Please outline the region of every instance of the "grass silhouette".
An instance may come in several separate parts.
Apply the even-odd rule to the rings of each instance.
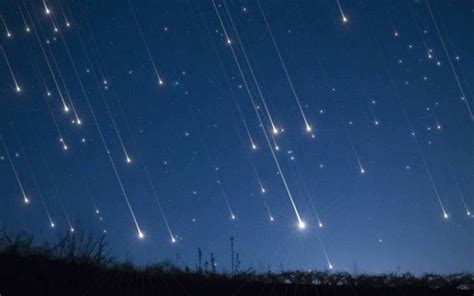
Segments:
[[[417,277],[409,273],[400,274],[396,273],[373,275],[364,274],[354,275],[345,272],[295,271],[258,273],[254,269],[240,270],[233,267],[231,272],[217,272],[215,265],[202,267],[202,252],[198,248],[198,262],[195,268],[177,266],[168,261],[142,267],[136,266],[129,262],[120,262],[111,256],[104,236],[85,235],[84,233],[66,233],[54,245],[44,244],[36,245],[32,236],[22,233],[12,237],[3,229],[0,233],[0,295],[132,295],[370,295],[450,295],[474,295],[474,274],[463,273],[445,275],[427,274]],[[211,254],[211,261],[216,260]]]

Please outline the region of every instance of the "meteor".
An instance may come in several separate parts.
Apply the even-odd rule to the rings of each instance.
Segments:
[[[140,25],[137,17],[130,0],[128,0],[129,7],[136,25],[137,29],[139,32],[142,41],[146,50],[149,59],[156,76],[158,83],[160,86],[164,85],[164,82],[161,77],[158,71],[158,69],[155,62],[145,38],[144,34]]]
[[[27,196],[22,183],[16,169],[11,157],[5,141],[3,137],[1,136],[0,135],[0,140],[1,140],[6,154],[10,164],[20,190],[23,198],[23,202],[26,204],[29,204],[30,202],[29,198]]]
[[[340,0],[336,0],[337,5],[340,13],[341,15],[342,21],[343,23],[347,23],[348,21],[348,19],[344,13],[344,12],[341,5]]]
[[[305,114],[298,95],[297,94],[291,78],[287,69],[286,64],[284,61],[279,48],[272,31],[261,5],[260,0],[256,0],[258,5],[265,24],[268,32],[270,36],[276,52],[280,61],[281,65],[283,69],[294,98],[296,102],[304,122],[306,130],[309,134],[312,130],[311,126],[308,122],[307,118]],[[275,135],[275,129],[273,126]]]
[[[232,43],[230,39],[227,31],[225,27],[224,23],[220,14],[218,11],[218,8],[215,2],[215,0],[212,0],[212,3],[215,10],[217,14],[219,21],[224,33],[226,39],[226,43],[230,46]],[[225,3],[224,4],[225,6]]]
[[[249,98],[252,103],[255,112],[259,122],[259,126],[261,127],[266,140],[268,146],[270,150],[274,161],[278,169],[281,178],[284,185],[289,198],[298,221],[301,222],[302,220],[299,213],[290,190],[287,184],[286,180],[282,171],[279,163],[274,151],[266,130],[265,125],[264,125],[259,112],[253,96],[251,92],[248,84],[247,79],[243,72],[242,68],[235,52],[231,45],[230,49],[238,70],[243,82],[244,86]],[[218,11],[215,6],[216,15],[220,15]],[[238,37],[238,34],[235,35]]]
[[[61,100],[63,107],[64,112],[69,112],[69,108],[64,99],[61,89],[57,80],[50,62],[41,40],[39,34],[37,30],[34,30],[35,35],[46,63],[48,67],[49,71]],[[25,10],[30,19],[32,19],[28,9]],[[38,17],[35,14],[36,20],[39,23]]]
[[[261,100],[268,118],[271,124],[272,128],[272,130],[275,135],[278,134],[278,130],[275,125],[265,99],[262,92],[259,84],[256,77],[252,66],[250,62],[246,51],[240,38],[240,36],[230,13],[225,2],[223,2],[225,10],[232,26],[232,28],[237,38],[237,40],[242,51],[245,60],[252,78],[256,87],[258,94]],[[218,10],[216,10],[216,13],[219,14]]]
[[[15,86],[15,91],[18,93],[22,92],[21,91],[21,89],[18,83],[15,75],[12,68],[8,58],[4,49],[1,45],[0,48],[0,49],[3,55],[13,81]]]
[[[457,85],[459,89],[459,91],[461,95],[461,101],[464,103],[467,110],[470,116],[472,121],[474,121],[474,115],[472,111],[469,103],[469,99],[467,97],[465,93],[457,72],[452,62],[450,53],[449,53],[435,17],[433,13],[430,5],[428,0],[425,0],[425,2],[435,28],[443,49],[449,64]]]
[[[49,221],[49,225],[54,225],[54,223],[44,197],[39,186],[37,179],[32,167],[31,162],[27,154],[19,134],[16,129],[16,128],[12,119],[10,117],[10,125],[11,125],[20,147],[21,154],[23,155],[27,166],[28,171],[29,171],[33,181],[33,183],[39,196],[44,210]],[[25,199],[25,203],[27,204],[30,202],[26,197]]]
[[[6,34],[7,37],[10,38],[13,36],[8,27],[4,17],[2,16],[4,15],[0,15],[0,17],[5,28]]]

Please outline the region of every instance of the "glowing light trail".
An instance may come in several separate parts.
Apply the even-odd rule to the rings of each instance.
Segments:
[[[16,179],[18,185],[21,192],[23,198],[23,202],[26,204],[28,204],[31,202],[30,201],[25,191],[22,183],[20,179],[14,164],[11,157],[5,141],[3,137],[0,134],[0,139],[2,142],[4,149]]]
[[[425,2],[432,20],[437,33],[448,61],[454,77],[460,92],[462,96],[461,99],[465,105],[468,112],[471,118],[471,121],[474,121],[474,115],[472,111],[469,103],[469,99],[467,97],[465,93],[457,72],[453,64],[452,60],[445,43],[435,17],[431,9],[431,7],[428,0],[425,0]]]
[[[257,0],[257,3],[266,26],[268,32],[271,38],[273,44],[276,51],[281,64],[290,87],[293,94],[295,100],[297,104],[302,117],[304,121],[306,132],[312,132],[312,128],[310,124],[308,122],[307,118],[305,114],[299,98],[297,94],[291,78],[287,69],[286,64],[283,59],[281,53],[269,24],[259,0]]]
[[[142,41],[145,47],[148,56],[154,71],[159,85],[163,85],[165,83],[164,82],[160,75],[155,62],[145,38],[144,34],[138,21],[137,17],[130,0],[128,0],[129,7],[138,30]]]

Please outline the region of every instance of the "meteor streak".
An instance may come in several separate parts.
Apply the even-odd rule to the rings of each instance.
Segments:
[[[469,103],[469,99],[466,95],[465,93],[457,72],[452,62],[450,53],[449,53],[442,35],[428,0],[425,0],[425,2],[435,28],[443,49],[447,59],[458,87],[461,95],[461,100],[465,105],[468,112],[471,118],[471,121],[474,121],[474,115],[472,111]]]
[[[149,59],[154,71],[159,85],[164,85],[164,82],[160,75],[157,67],[155,62],[145,38],[144,34],[137,18],[137,17],[130,0],[128,0],[129,7],[136,25],[137,29],[139,32],[142,41],[144,45]]]
[[[270,36],[276,52],[280,61],[281,65],[283,69],[291,90],[300,112],[303,119],[305,125],[305,129],[308,133],[312,132],[312,127],[308,122],[307,118],[305,114],[299,98],[297,94],[291,78],[288,71],[275,38],[272,31],[259,0],[256,1],[258,5],[265,24],[268,32]],[[274,131],[275,134],[275,128]]]
[[[0,51],[1,50],[4,57],[6,63],[15,86],[15,90],[17,93],[21,92],[21,89],[18,83],[15,75],[12,69],[11,65],[4,49],[1,45],[0,47]]]
[[[3,136],[0,135],[0,139],[2,142],[4,149],[16,179],[17,183],[22,194],[23,200],[23,201],[25,204],[29,204],[31,202],[30,201],[26,194],[22,183],[20,179],[14,164],[11,157],[5,141],[3,137]]]

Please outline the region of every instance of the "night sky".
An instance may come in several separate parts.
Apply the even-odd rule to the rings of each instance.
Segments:
[[[175,264],[196,266],[198,248],[202,249],[205,261],[214,252],[219,270],[230,268],[230,239],[233,235],[244,268],[253,267],[259,271],[287,269],[329,269],[350,271],[474,272],[474,150],[473,123],[474,7],[472,1],[444,1],[262,0],[93,1],[9,0],[1,1],[0,104],[0,225],[13,234],[24,230],[39,242],[51,241],[68,231],[105,234],[113,255],[142,265],[170,258]]]

